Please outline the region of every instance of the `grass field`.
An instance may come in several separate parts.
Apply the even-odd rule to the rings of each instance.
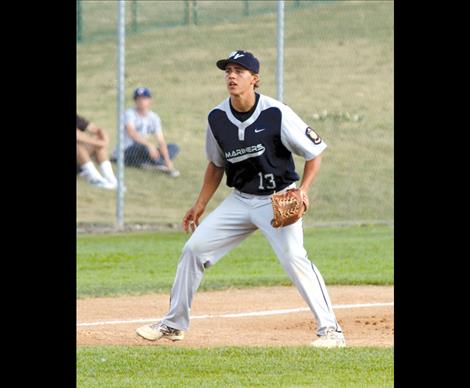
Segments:
[[[174,348],[170,346],[81,346],[77,348],[77,387],[228,387],[243,386],[247,387],[300,386],[327,387],[393,387],[394,375],[393,348],[367,348],[357,347],[325,351],[306,347],[246,347],[197,349],[193,348]],[[163,233],[136,233],[105,235],[80,235],[77,241],[77,297],[142,293],[158,291],[169,292],[181,249],[187,237],[183,232]],[[305,229],[305,246],[324,276],[327,284],[393,284],[393,228],[386,226],[355,226],[354,227]],[[291,284],[263,236],[256,232],[206,273],[201,289]]]
[[[165,233],[133,233],[127,234],[78,236],[77,249],[77,297],[143,293],[150,292],[169,292],[174,278],[177,263],[183,246],[188,236],[181,232]],[[386,226],[353,226],[355,227],[305,229],[305,246],[311,259],[321,271],[327,284],[393,284],[393,228]],[[257,231],[213,267],[207,270],[201,286],[202,290],[218,289],[230,287],[247,287],[281,285],[290,285],[291,283],[263,235]]]
[[[393,220],[393,2],[353,2],[347,1],[286,11],[285,26],[284,102],[289,105],[324,138],[329,147],[325,152],[321,172],[311,193],[314,211],[306,215],[305,223],[345,220]],[[248,17],[236,22],[228,21],[198,26],[151,30],[128,36],[126,40],[126,105],[130,107],[132,90],[139,85],[147,85],[155,92],[154,109],[160,114],[167,140],[181,145],[181,153],[175,162],[182,176],[175,180],[146,171],[126,169],[125,176],[127,190],[125,202],[125,222],[179,222],[184,212],[193,202],[201,183],[205,165],[204,134],[208,111],[226,97],[222,73],[215,66],[215,61],[237,48],[245,48],[254,52],[261,60],[261,93],[275,97],[276,18],[273,14]],[[116,136],[116,44],[113,38],[77,45],[77,111],[108,130],[114,147]],[[115,193],[95,189],[79,179],[77,191],[77,222],[113,223],[115,218]],[[216,194],[208,209],[212,210],[229,191],[224,185]],[[296,157],[297,170],[301,173],[303,163]],[[105,7],[107,2],[99,2],[95,7]],[[352,116],[359,115],[359,120],[347,119]]]
[[[234,387],[242,386],[251,387],[290,387],[294,386],[325,387],[393,387],[393,348],[350,348],[331,350],[323,350],[304,347],[278,348],[226,348],[204,349],[177,349],[169,347],[150,346],[146,347],[109,347],[103,348],[83,347],[78,350],[78,371],[77,386],[84,387]]]

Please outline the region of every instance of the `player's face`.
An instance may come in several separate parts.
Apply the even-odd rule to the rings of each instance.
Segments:
[[[257,80],[257,75],[252,74],[249,70],[241,66],[234,64],[228,64],[225,69],[225,80],[228,91],[231,95],[242,95],[248,91],[253,90],[253,86]]]
[[[147,111],[151,108],[150,107],[152,100],[152,98],[143,96],[144,97],[137,97],[137,99],[135,101],[136,106],[139,111]]]

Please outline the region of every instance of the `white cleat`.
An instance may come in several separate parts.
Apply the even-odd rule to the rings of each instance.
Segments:
[[[334,348],[345,347],[346,345],[345,339],[343,333],[335,331],[335,329],[331,328],[326,330],[326,334],[322,336],[318,339],[309,344],[314,347],[321,348]]]
[[[157,339],[163,338],[174,341],[178,341],[184,339],[184,332],[180,330],[172,328],[160,323],[150,325],[146,325],[138,328],[136,331],[137,334],[145,339],[152,341],[159,340]]]

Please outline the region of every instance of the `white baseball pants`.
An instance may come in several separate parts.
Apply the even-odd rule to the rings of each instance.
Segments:
[[[285,270],[316,318],[317,324],[317,335],[324,335],[327,328],[333,327],[337,331],[342,331],[336,319],[328,293],[322,276],[316,267],[309,259],[303,245],[303,231],[302,220],[288,226],[280,228],[273,228],[270,223],[273,217],[273,213],[270,196],[261,196],[246,194],[235,190],[211,213],[201,222],[185,245],[177,269],[176,275],[171,292],[169,311],[162,321],[167,326],[184,331],[188,330],[190,319],[190,311],[194,295],[199,286],[206,268],[215,264],[227,253],[257,229],[261,230],[268,240]]]

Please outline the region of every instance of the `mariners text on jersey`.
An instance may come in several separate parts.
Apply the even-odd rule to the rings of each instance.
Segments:
[[[228,97],[208,114],[208,125],[206,135],[206,153],[209,160],[219,167],[224,167],[227,177],[227,185],[245,193],[261,195],[268,195],[281,190],[300,179],[295,169],[292,153],[301,156],[306,160],[311,160],[320,154],[327,146],[317,133],[310,128],[292,109],[280,102],[267,96],[260,95],[254,113],[245,121],[241,122],[232,113]]]

